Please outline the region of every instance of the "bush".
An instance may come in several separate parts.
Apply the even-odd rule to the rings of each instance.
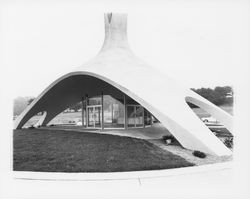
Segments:
[[[169,144],[174,142],[177,140],[171,135],[165,135],[161,137],[163,138],[162,139],[164,142],[165,143]],[[168,141],[167,142],[167,140],[168,140]],[[168,142],[169,141],[171,142]]]
[[[175,138],[171,135],[165,135],[161,137],[163,138],[162,139],[165,141],[169,139],[171,139],[171,140]]]
[[[229,148],[233,148],[233,137],[228,137],[230,138],[226,138],[224,141],[224,144]]]
[[[193,155],[200,158],[205,158],[206,156],[206,154],[200,151],[193,151]]]

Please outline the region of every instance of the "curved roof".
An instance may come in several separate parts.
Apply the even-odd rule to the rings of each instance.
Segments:
[[[192,91],[183,87],[176,82],[142,61],[136,57],[130,49],[127,41],[126,24],[127,15],[123,14],[105,14],[105,40],[102,48],[98,55],[87,63],[74,69],[71,73],[66,74],[58,79],[49,86],[28,106],[15,122],[15,128],[21,128],[32,116],[41,111],[47,112],[42,120],[41,124],[45,125],[57,115],[71,105],[80,101],[85,94],[92,96],[103,93],[105,94],[118,95],[124,93],[138,102],[153,114],[176,138],[181,143],[183,147],[193,150],[199,150],[207,153],[219,155],[229,155],[232,153],[206,126],[195,114],[189,107],[186,102],[190,102],[199,106],[218,119],[232,132],[232,116]]]

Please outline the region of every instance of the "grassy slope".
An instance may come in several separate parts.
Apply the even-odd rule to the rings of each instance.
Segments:
[[[144,140],[126,137],[122,137],[111,135],[103,135],[91,133],[71,132],[55,131],[36,129],[25,129],[21,130],[14,130],[14,170],[21,171],[38,171],[61,172],[100,172],[123,171],[148,170],[155,169],[164,169],[191,166],[193,165],[182,158],[171,153],[163,150],[152,144]]]

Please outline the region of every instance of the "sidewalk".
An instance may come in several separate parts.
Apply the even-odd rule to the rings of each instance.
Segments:
[[[163,135],[170,135],[169,131],[160,124],[157,124],[157,123],[152,126],[151,126],[144,128],[134,128],[123,130],[125,129],[107,129],[103,130],[97,129],[85,129],[81,126],[62,126],[42,127],[39,128],[43,129],[53,129],[58,130],[71,131],[86,132],[90,132],[104,134],[108,134],[115,135],[124,136],[142,139],[158,139],[162,138]]]

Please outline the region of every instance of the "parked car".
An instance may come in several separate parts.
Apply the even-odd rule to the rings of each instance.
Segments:
[[[211,117],[202,117],[201,120],[205,123],[219,123],[219,121],[218,121],[214,118],[210,116]]]

